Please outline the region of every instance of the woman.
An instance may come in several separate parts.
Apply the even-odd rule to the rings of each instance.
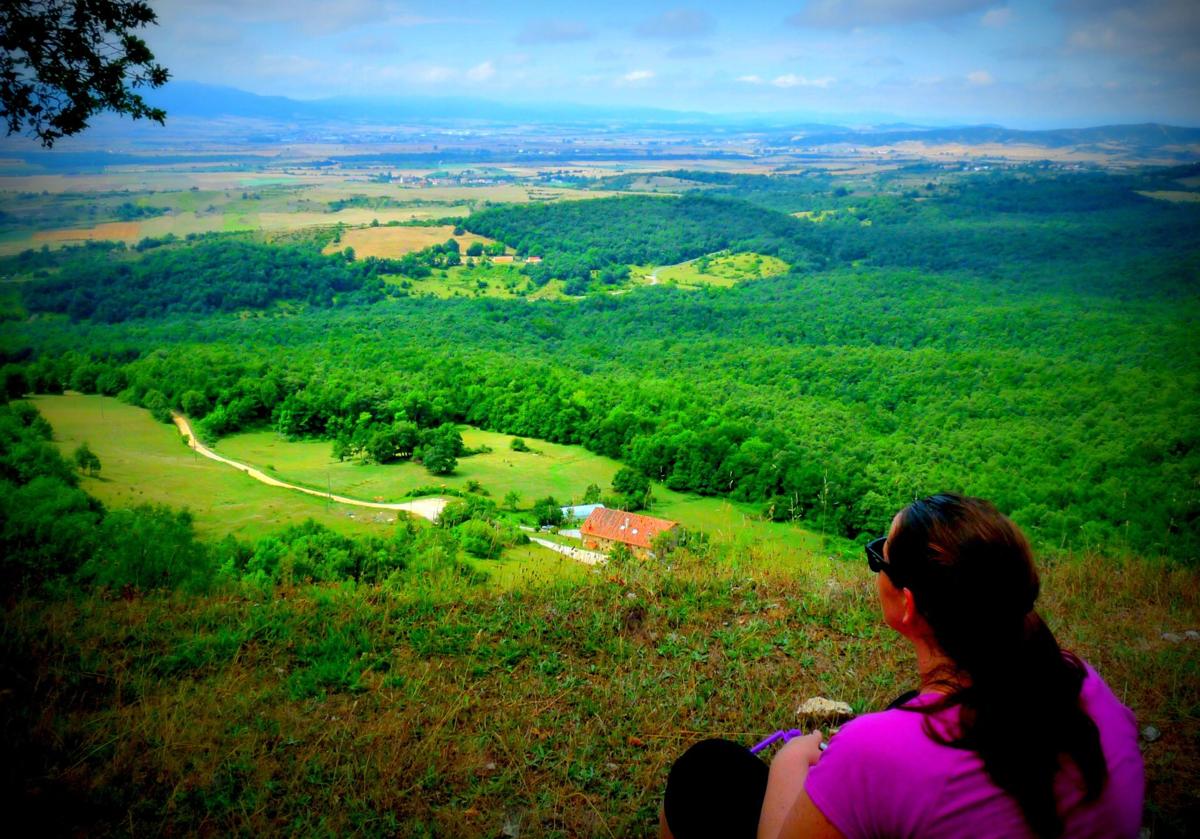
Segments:
[[[720,740],[697,744],[672,767],[662,819],[662,835],[685,839],[703,835],[777,837],[885,837],[1137,836],[1145,782],[1133,716],[1088,665],[1061,648],[1034,609],[1040,585],[1028,543],[1015,525],[984,500],[943,493],[914,502],[895,517],[888,535],[866,546],[885,622],[914,646],[921,687],[916,698],[845,724],[822,753],[820,732],[790,741],[778,752],[769,769],[744,749]]]

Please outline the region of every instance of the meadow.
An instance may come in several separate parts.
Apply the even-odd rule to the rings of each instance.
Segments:
[[[576,582],[529,585],[498,596],[448,587],[386,594],[368,589],[300,586],[268,594],[236,589],[204,597],[158,593],[126,600],[95,595],[52,602],[24,600],[6,614],[0,660],[10,693],[10,754],[0,772],[25,803],[24,813],[47,832],[128,832],[406,836],[652,836],[669,763],[693,741],[714,734],[749,744],[775,729],[795,725],[794,707],[812,695],[848,701],[858,712],[878,708],[915,682],[914,661],[880,621],[866,565],[810,561],[774,575],[698,558],[680,559],[669,570],[638,565],[614,567]],[[1042,612],[1062,641],[1098,668],[1143,725],[1155,725],[1163,736],[1143,748],[1149,782],[1146,824],[1154,836],[1186,836],[1197,762],[1195,709],[1200,701],[1200,646],[1159,638],[1200,622],[1194,576],[1179,569],[1090,555],[1044,567]]]
[[[372,500],[398,500],[415,488],[443,485],[461,491],[474,481],[498,501],[513,491],[521,497],[517,509],[528,509],[537,501],[550,495],[563,505],[580,503],[587,487],[594,483],[607,494],[621,463],[579,447],[530,438],[524,440],[532,451],[520,452],[510,449],[513,436],[463,426],[463,442],[469,449],[490,448],[490,452],[463,457],[452,475],[433,477],[415,462],[381,465],[333,459],[328,441],[288,440],[272,430],[231,435],[218,441],[213,449],[232,459],[270,469],[272,474],[290,482],[317,488],[331,487],[333,492]],[[776,565],[821,551],[826,540],[794,524],[763,521],[759,510],[724,499],[674,492],[659,482],[652,482],[654,502],[649,514],[678,521],[725,544],[756,549],[756,555]]]
[[[656,269],[655,274],[660,282],[677,284],[682,287],[695,288],[706,286],[729,287],[741,281],[759,279],[784,274],[789,270],[789,264],[776,257],[749,252],[737,253],[719,253]]]
[[[229,467],[200,456],[184,445],[175,427],[155,421],[146,410],[105,396],[71,394],[60,396],[35,396],[31,401],[54,428],[54,442],[67,457],[85,441],[101,460],[102,468],[96,477],[83,477],[85,490],[108,506],[117,508],[155,502],[192,511],[198,533],[214,540],[228,535],[254,540],[311,517],[338,532],[353,535],[385,532],[396,513],[344,508],[306,495],[270,488]]]

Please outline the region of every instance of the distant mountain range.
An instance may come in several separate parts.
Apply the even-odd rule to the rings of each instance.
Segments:
[[[540,104],[515,104],[468,98],[404,98],[296,100],[280,96],[263,96],[232,88],[183,81],[172,82],[149,97],[172,117],[235,117],[285,122],[317,122],[334,120],[361,125],[439,121],[582,123],[616,123],[687,127],[691,131],[766,128],[772,131],[788,130],[808,145],[836,145],[883,146],[908,141],[942,144],[1026,143],[1054,148],[1112,143],[1146,148],[1200,143],[1200,128],[1170,126],[1154,123],[1043,130],[1023,130],[994,125],[931,127],[893,121],[853,128],[796,115],[791,118],[783,114],[715,114],[659,108]]]
[[[846,144],[861,146],[882,146],[911,141],[933,144],[958,144],[967,145],[1020,143],[1053,148],[1115,144],[1142,148],[1200,144],[1200,129],[1146,123],[1126,125],[1113,125],[1074,129],[1022,130],[987,125],[944,128],[906,128],[902,130],[882,129],[804,133],[803,143],[815,146]]]

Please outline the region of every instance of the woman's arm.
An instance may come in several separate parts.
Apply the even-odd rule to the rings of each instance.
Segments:
[[[812,802],[804,790],[804,783],[809,770],[820,758],[820,744],[823,738],[819,731],[790,741],[781,748],[772,761],[757,834],[759,839],[843,839],[842,834],[832,825]]]

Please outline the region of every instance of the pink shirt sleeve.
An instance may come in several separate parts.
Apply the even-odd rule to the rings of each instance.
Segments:
[[[920,836],[927,798],[939,797],[944,781],[936,777],[937,768],[912,758],[924,751],[925,744],[913,738],[927,739],[921,729],[922,716],[904,711],[887,711],[861,717],[848,723],[833,737],[818,763],[810,770],[805,783],[805,789],[813,803],[845,837],[894,836]]]

